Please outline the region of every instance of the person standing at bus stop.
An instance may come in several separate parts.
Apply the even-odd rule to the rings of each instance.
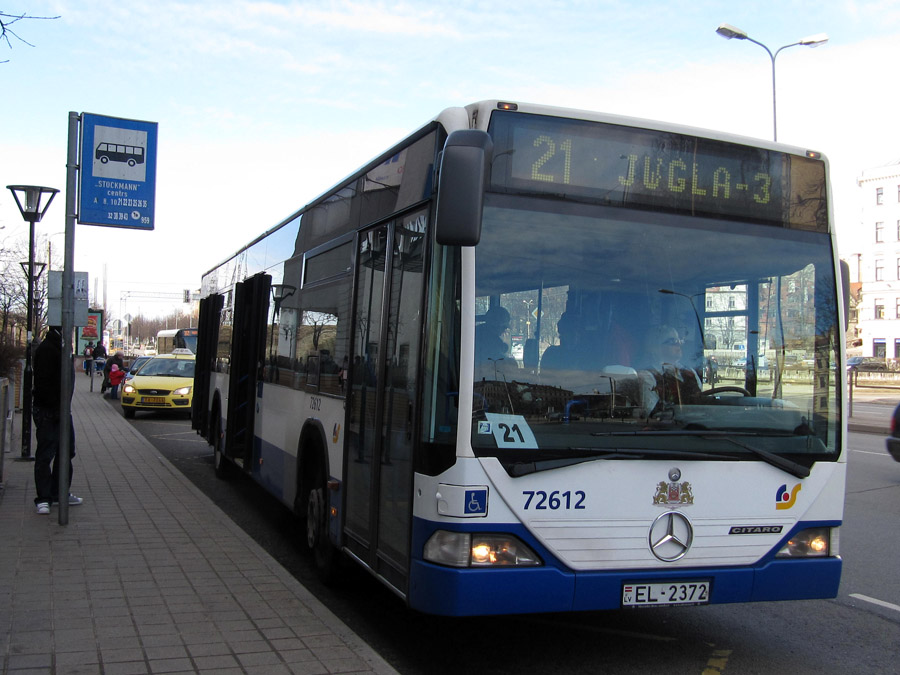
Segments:
[[[106,362],[104,366],[104,375],[101,387],[101,394],[105,392],[111,386],[110,377],[112,366],[116,365],[120,369],[124,368],[124,350],[117,350]]]
[[[35,352],[33,370],[33,400],[32,413],[36,429],[36,443],[34,474],[36,492],[35,503],[36,513],[44,515],[49,514],[51,504],[59,500],[60,428],[60,409],[62,398],[61,370],[63,342],[60,326],[51,326],[45,338]],[[70,439],[70,459],[67,485],[71,485],[74,470],[71,461],[75,455],[75,439],[73,422],[71,416],[65,425]],[[68,491],[68,505],[80,505],[84,500]],[[72,365],[72,389],[65,394],[71,399],[74,388],[74,364]]]
[[[102,341],[98,340],[97,344],[94,348],[92,353],[94,361],[94,368],[98,368],[100,366],[99,362],[103,360],[104,364],[107,354],[106,348],[103,345]]]
[[[119,386],[123,381],[125,377],[125,370],[114,363],[110,368],[109,377],[110,391],[109,398],[116,400],[118,399],[118,390]]]

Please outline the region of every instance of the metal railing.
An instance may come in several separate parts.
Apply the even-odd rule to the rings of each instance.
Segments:
[[[11,451],[12,445],[12,440],[14,413],[15,408],[13,391],[10,380],[6,378],[0,378],[0,489],[2,489],[5,481],[4,464],[5,453]]]

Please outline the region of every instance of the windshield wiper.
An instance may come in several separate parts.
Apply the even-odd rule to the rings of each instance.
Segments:
[[[810,468],[779,455],[741,442],[733,438],[726,432],[722,432],[713,435],[720,437],[737,446],[746,450],[759,457],[771,465],[799,478],[807,478],[810,474]]]
[[[733,436],[768,437],[793,437],[797,435],[789,432],[760,434],[762,433],[709,430],[670,430],[668,431],[639,431],[617,432],[598,432],[591,435],[598,436],[688,436],[723,439],[753,454],[771,465],[799,478],[807,478],[810,474],[810,468],[771,452],[736,440]]]

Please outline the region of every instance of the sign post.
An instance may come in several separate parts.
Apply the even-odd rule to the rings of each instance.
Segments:
[[[74,384],[74,360],[73,337],[76,324],[76,288],[84,314],[82,325],[87,324],[87,277],[80,277],[77,282],[74,270],[75,223],[147,230],[154,230],[157,132],[157,123],[69,112],[68,123],[65,234],[65,257],[61,293],[61,320],[63,343],[61,366],[61,391],[59,439],[59,525],[68,525],[68,480],[74,431],[71,415],[71,394]]]

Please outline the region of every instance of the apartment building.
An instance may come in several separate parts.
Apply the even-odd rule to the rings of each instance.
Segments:
[[[861,355],[900,360],[900,160],[887,165],[864,170],[857,180],[861,193],[861,214],[860,231],[857,240],[857,252],[846,258],[851,270],[851,282],[858,291],[856,313],[858,335],[854,336],[859,347]]]

